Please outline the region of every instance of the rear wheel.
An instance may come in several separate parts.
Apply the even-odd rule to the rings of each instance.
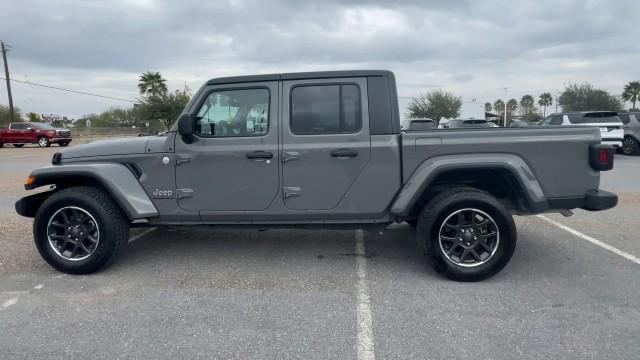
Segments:
[[[493,276],[506,266],[514,252],[517,238],[516,227],[510,214],[496,198],[486,192],[472,188],[458,188],[445,191],[434,197],[423,209],[418,219],[417,236],[419,245],[436,271],[451,279],[459,281],[479,281]]]
[[[14,147],[19,148],[23,147],[25,145],[23,144],[13,144]]]
[[[628,155],[638,155],[640,152],[640,146],[636,140],[632,137],[628,136],[623,139],[622,146],[622,150],[623,154]]]
[[[0,148],[2,148],[4,146],[3,142],[0,141]]]
[[[36,245],[42,257],[53,267],[60,271],[71,274],[87,274],[95,272],[116,260],[127,247],[129,228],[127,219],[118,206],[104,190],[91,187],[72,187],[55,193],[44,202],[37,212],[34,223],[34,237]]]
[[[47,137],[41,136],[42,137],[38,137],[38,145],[41,147],[49,147],[50,145],[49,139]]]

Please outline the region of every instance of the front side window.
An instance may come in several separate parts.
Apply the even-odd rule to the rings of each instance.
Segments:
[[[195,134],[204,137],[241,137],[262,136],[267,133],[269,124],[269,101],[270,95],[268,89],[240,89],[236,90],[223,90],[210,93],[196,115]]]
[[[292,133],[300,135],[327,134],[354,133],[360,130],[362,121],[360,95],[359,86],[351,84],[342,84],[340,85],[323,85],[301,86],[295,87],[291,92],[290,126]]]

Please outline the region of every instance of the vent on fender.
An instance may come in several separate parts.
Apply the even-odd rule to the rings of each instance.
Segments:
[[[140,179],[141,175],[142,177],[142,172],[140,168],[134,163],[123,163],[134,175],[137,178],[135,179]]]

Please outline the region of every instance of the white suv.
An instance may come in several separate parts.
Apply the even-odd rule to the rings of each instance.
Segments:
[[[545,118],[540,125],[585,126],[599,127],[601,135],[601,143],[615,146],[616,147],[621,147],[624,136],[623,123],[617,112],[603,111],[592,111],[588,112],[576,112],[553,114]]]

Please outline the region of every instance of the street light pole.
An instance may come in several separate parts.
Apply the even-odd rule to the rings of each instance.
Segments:
[[[504,121],[503,126],[506,127],[507,127],[507,91],[508,87],[504,87],[505,94],[504,103],[504,110],[503,108],[504,114]]]

